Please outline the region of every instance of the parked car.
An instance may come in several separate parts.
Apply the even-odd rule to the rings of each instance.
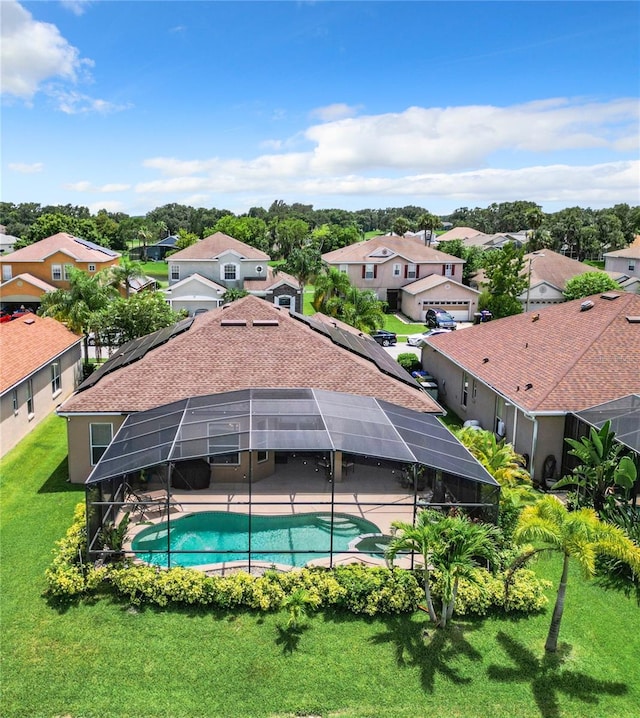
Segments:
[[[389,346],[394,346],[397,342],[397,335],[393,332],[383,329],[379,329],[372,332],[371,333],[372,338],[378,343],[382,346],[386,347]]]
[[[431,328],[443,328],[453,330],[457,328],[456,322],[448,312],[441,308],[434,307],[427,310],[425,318],[425,324]]]
[[[423,340],[431,336],[442,333],[448,333],[452,330],[448,329],[431,329],[421,333],[407,336],[407,346],[421,347]]]
[[[10,310],[6,310],[4,309],[0,311],[0,323],[10,322],[12,319],[12,314]]]

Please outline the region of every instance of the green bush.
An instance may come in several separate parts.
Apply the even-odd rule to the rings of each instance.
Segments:
[[[407,371],[410,373],[414,371],[418,371],[422,369],[421,362],[415,354],[410,352],[405,353],[401,353],[397,358],[398,363]]]

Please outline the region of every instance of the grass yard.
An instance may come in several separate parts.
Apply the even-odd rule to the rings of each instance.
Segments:
[[[297,635],[284,630],[286,615],[248,613],[224,614],[190,610],[133,610],[105,599],[61,609],[48,605],[41,595],[54,541],[64,534],[83,491],[66,483],[65,420],[51,416],[0,463],[2,627],[2,717],[9,718],[187,718],[293,716],[333,716],[341,718],[415,718],[420,715],[453,718],[636,718],[640,713],[640,612],[632,602],[583,582],[575,570],[571,573],[562,630],[563,652],[556,666],[541,659],[550,613],[528,619],[457,621],[453,628],[423,641],[424,616],[366,619],[345,615],[315,615]],[[538,563],[538,572],[557,581],[560,566],[556,560]]]
[[[168,286],[168,264],[164,261],[150,261],[142,263],[142,267],[145,274],[151,277],[157,281],[160,287],[165,288]]]

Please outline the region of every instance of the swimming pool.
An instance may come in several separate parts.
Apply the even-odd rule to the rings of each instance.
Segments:
[[[249,514],[213,511],[189,514],[171,521],[169,533],[171,552],[171,565],[188,566],[248,560],[249,546]],[[314,559],[331,555],[331,512],[320,512],[280,516],[251,515],[251,560],[299,567]],[[167,566],[167,523],[163,522],[144,529],[133,539],[132,548],[138,558],[154,565]],[[368,520],[336,512],[333,516],[333,553],[349,551],[349,545],[357,537],[366,534],[379,534],[379,528]]]

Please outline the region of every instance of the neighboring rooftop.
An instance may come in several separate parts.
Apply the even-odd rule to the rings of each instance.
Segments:
[[[576,411],[640,390],[640,324],[632,319],[640,315],[640,295],[612,292],[547,307],[542,311],[516,315],[471,327],[462,331],[430,337],[423,352],[423,362],[428,370],[430,352],[435,349],[529,413]]]
[[[225,252],[232,251],[242,258],[252,260],[260,260],[266,262],[271,258],[264,252],[229,236],[221,232],[217,232],[171,255],[168,261],[183,260],[211,260],[215,259]]]
[[[419,411],[440,412],[442,408],[427,395],[385,350],[369,337],[360,337],[278,308],[252,295],[195,317],[187,329],[169,338],[169,333],[153,340],[145,339],[124,346],[110,358],[112,370],[106,366],[97,377],[90,377],[76,394],[68,399],[60,410],[64,413],[95,412],[129,412],[142,411],[196,395],[214,394],[255,387],[270,388],[314,388],[371,396]],[[148,350],[150,340],[157,345]]]
[[[98,263],[111,262],[120,256],[118,253],[89,241],[79,238],[67,233],[61,232],[19,249],[0,259],[2,261],[13,264],[21,262],[41,262],[57,252],[62,252],[79,262]]]
[[[447,241],[457,239],[464,240],[473,237],[482,237],[488,239],[490,236],[470,227],[455,227],[437,237],[438,242]]]
[[[68,330],[64,325],[52,318],[43,318],[29,312],[16,320],[0,324],[0,393],[4,393],[28,376],[80,341],[81,337]]]
[[[412,262],[419,263],[431,262],[436,263],[451,263],[464,264],[464,260],[450,255],[409,238],[385,235],[377,236],[362,242],[358,242],[322,255],[323,260],[331,264],[344,263],[361,263],[366,260],[369,264],[383,263],[395,256],[400,256]]]
[[[283,283],[298,289],[300,288],[299,281],[291,275],[283,271],[275,272],[272,267],[267,265],[264,275],[264,279],[260,278],[248,278],[244,280],[243,287],[246,291],[253,292],[257,292],[264,291]]]
[[[603,257],[618,257],[625,258],[640,259],[640,244],[633,244],[626,248],[612,251],[605,253]]]

